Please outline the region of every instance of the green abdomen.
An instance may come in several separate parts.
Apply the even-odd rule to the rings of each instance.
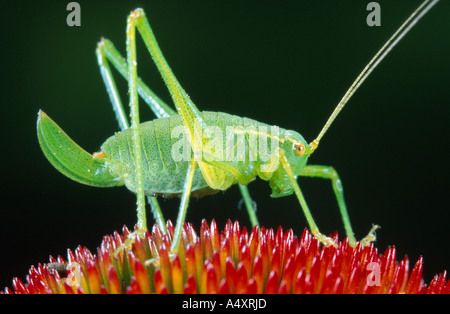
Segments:
[[[167,196],[178,195],[182,193],[187,170],[192,153],[188,152],[189,158],[174,158],[172,149],[176,143],[180,141],[180,134],[172,137],[172,130],[177,127],[184,127],[180,117],[177,115],[172,117],[162,118],[140,124],[143,153],[142,155],[143,163],[144,187],[146,195],[163,195]],[[132,129],[127,129],[112,136],[102,145],[101,149],[106,155],[108,159],[107,165],[112,175],[119,177],[123,180],[128,189],[135,191],[135,171],[133,155],[134,150],[132,144]],[[226,137],[227,127],[241,127],[245,129],[249,126],[257,127],[261,125],[268,126],[254,120],[217,112],[202,112],[204,121],[210,126],[217,126]],[[244,157],[231,159],[225,155],[225,161],[237,168],[248,177],[256,177],[255,167],[257,163],[249,158],[248,142],[240,144],[245,146],[244,151]],[[194,176],[192,191],[193,196],[197,195],[211,194],[216,191],[210,189],[205,181],[199,168],[197,167]],[[234,141],[234,157],[239,152],[236,141]],[[223,138],[223,153],[226,154],[226,139]]]

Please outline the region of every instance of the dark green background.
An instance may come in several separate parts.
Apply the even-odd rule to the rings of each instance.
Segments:
[[[2,200],[0,224],[1,254],[0,287],[10,285],[13,275],[24,280],[30,265],[48,261],[48,256],[66,255],[67,248],[74,249],[79,244],[94,250],[104,235],[136,223],[135,198],[126,188],[100,189],[81,185],[68,179],[56,171],[45,158],[38,145],[35,128],[38,109],[43,109],[76,141],[89,152],[96,151],[105,139],[118,129],[96,62],[95,47],[101,35],[111,39],[121,52],[125,54],[125,29],[127,13],[139,6],[144,8],[167,60],[181,83],[200,109],[222,111],[248,117],[298,131],[309,141],[316,136],[339,100],[357,75],[378,49],[421,1],[380,1],[382,12],[382,27],[367,27],[367,1],[281,1],[227,1],[122,1],[81,1],[81,27],[67,27],[67,1],[18,1],[2,4],[1,73],[1,145]],[[411,31],[373,73],[348,104],[325,137],[310,163],[335,166],[342,178],[351,219],[358,239],[365,235],[373,223],[381,225],[376,246],[383,252],[388,245],[396,245],[400,259],[407,253],[413,265],[421,254],[425,261],[425,279],[428,283],[434,274],[450,269],[449,240],[449,168],[448,164],[450,84],[450,1],[442,1]],[[271,199],[268,183],[260,180],[248,186],[258,205],[258,216],[263,226],[291,228],[299,235],[305,227],[306,222],[296,198]],[[225,193],[192,201],[186,219],[198,227],[202,218],[215,219],[221,228],[228,217],[249,227],[246,211],[237,209],[240,197],[237,187],[232,187]],[[301,186],[318,225],[324,233],[344,232],[330,182],[318,179],[301,179]],[[138,47],[138,72],[153,90],[171,104],[168,93],[139,38]],[[160,201],[167,218],[175,220],[179,199]],[[117,76],[125,104],[127,83]],[[146,120],[153,116],[143,106],[141,113]]]

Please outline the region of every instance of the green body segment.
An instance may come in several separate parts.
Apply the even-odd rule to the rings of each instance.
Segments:
[[[97,157],[88,153],[79,146],[48,116],[41,110],[38,115],[37,128],[39,143],[46,157],[56,169],[71,179],[83,184],[99,187],[110,187],[126,185],[129,190],[136,192],[136,182],[135,155],[133,147],[133,128],[119,132],[107,139],[101,147],[101,151],[105,153],[106,157]],[[189,159],[175,160],[172,151],[177,142],[183,140],[182,135],[173,135],[173,129],[184,126],[179,115],[157,119],[140,124],[144,186],[145,194],[149,196],[181,196],[184,188],[185,178],[193,152],[188,150]],[[232,158],[224,155],[222,163],[232,167],[238,171],[238,176],[229,173],[225,174],[224,181],[230,179],[230,185],[239,183],[245,185],[252,181],[258,176],[264,180],[268,180],[273,191],[272,196],[277,197],[288,195],[294,193],[287,174],[280,165],[268,172],[260,172],[261,166],[271,162],[262,158],[257,149],[249,143],[250,136],[248,132],[240,135],[234,133],[232,152]],[[203,122],[217,127],[222,135],[227,135],[228,128],[235,130],[256,130],[259,136],[267,136],[262,130],[270,130],[270,125],[247,118],[220,112],[206,112],[202,112]],[[305,140],[296,132],[279,128],[278,136],[275,140],[275,147],[286,150],[294,173],[298,175],[306,165],[308,155],[301,158],[294,157],[290,148],[293,141],[300,141],[307,145]],[[207,184],[199,167],[196,167],[193,180],[191,196],[198,197],[218,192]],[[275,151],[267,140],[267,155],[271,155],[278,159]],[[227,139],[222,139],[223,153],[227,153]],[[190,149],[190,144],[184,147]],[[201,162],[207,162],[204,158]]]
[[[178,196],[182,194],[189,163],[192,157],[192,151],[188,152],[188,158],[179,160],[173,156],[173,148],[178,142],[183,140],[182,134],[174,134],[173,130],[178,127],[184,127],[181,118],[177,115],[173,116],[157,119],[140,124],[143,164],[144,189],[146,195],[151,196],[161,195],[168,196]],[[136,182],[134,164],[134,157],[132,137],[132,129],[128,129],[111,136],[102,146],[100,150],[106,154],[105,163],[112,176],[119,178],[131,191],[136,192]],[[223,162],[237,169],[241,175],[236,177],[229,173],[225,175],[232,178],[232,184],[240,183],[247,184],[258,176],[260,167],[266,161],[261,159],[259,154],[253,150],[249,144],[249,134],[241,135],[234,134],[232,151],[232,155],[226,156],[227,148],[227,139],[222,139],[223,149]],[[236,130],[261,129],[270,131],[270,125],[246,118],[219,112],[202,112],[203,120],[207,125],[213,125],[218,128],[221,134],[225,136],[230,129]],[[205,180],[199,167],[196,167],[192,185],[192,196],[202,196],[218,192],[210,188]],[[290,131],[279,129],[279,138],[285,138]],[[274,172],[267,177],[259,176],[265,179],[279,179]],[[272,153],[269,139],[267,149],[267,155]],[[275,147],[280,147],[284,144],[279,140]],[[306,158],[300,167],[303,168],[306,163]],[[186,147],[181,146],[181,155]],[[243,156],[237,152],[244,152]],[[252,153],[254,158],[249,158]]]

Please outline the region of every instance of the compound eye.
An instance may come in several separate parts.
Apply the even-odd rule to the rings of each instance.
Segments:
[[[301,157],[305,152],[305,147],[301,142],[297,142],[293,144],[294,153],[297,157]]]

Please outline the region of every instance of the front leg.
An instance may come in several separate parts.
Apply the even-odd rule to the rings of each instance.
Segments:
[[[351,225],[347,209],[344,198],[343,189],[342,183],[336,171],[333,167],[329,166],[310,165],[305,167],[299,175],[301,176],[316,177],[323,178],[331,180],[332,185],[338,204],[343,222],[347,237],[348,237],[350,246],[354,247],[357,243]],[[375,235],[375,231],[380,226],[374,225],[366,237],[361,240],[362,245],[367,245],[376,239]]]
[[[314,220],[304,197],[296,180],[296,178],[287,159],[286,158],[285,153],[283,149],[278,148],[278,154],[279,162],[285,170],[289,180],[290,184],[294,191],[298,199],[302,209],[304,213],[310,228],[310,230],[314,237],[320,241],[320,242],[326,246],[332,245],[336,247],[338,246],[333,239],[322,234],[319,230]]]

